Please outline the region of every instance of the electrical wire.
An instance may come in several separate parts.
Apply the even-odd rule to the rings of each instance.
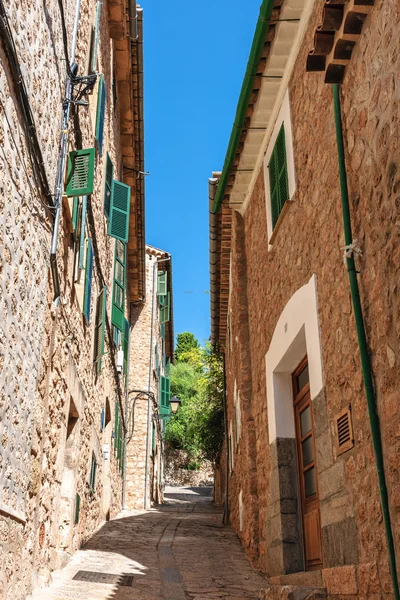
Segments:
[[[37,132],[33,115],[30,105],[29,98],[19,63],[18,56],[3,0],[0,0],[0,38],[9,67],[10,75],[15,88],[15,93],[19,109],[22,119],[27,146],[33,173],[37,187],[46,199],[48,205],[52,207],[54,204],[46,174],[43,157],[37,135]]]
[[[72,73],[70,64],[68,48],[67,32],[66,27],[64,10],[62,0],[58,0],[59,12],[60,10],[61,23],[63,43],[63,48],[65,57],[66,67],[68,77],[72,80],[74,77]]]

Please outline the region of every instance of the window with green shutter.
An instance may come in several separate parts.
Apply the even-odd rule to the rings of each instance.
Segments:
[[[115,409],[115,413],[114,432],[114,449],[116,450],[118,446],[118,441],[119,421],[119,405],[118,400],[116,400]]]
[[[285,202],[289,199],[289,189],[285,137],[284,123],[282,125],[275,143],[268,166],[269,173],[271,209],[272,221],[272,228],[274,228],[277,222]]]
[[[167,273],[166,271],[164,272],[159,272],[158,275],[158,288],[157,292],[158,296],[165,296],[167,293]]]
[[[78,493],[76,494],[75,503],[74,523],[74,524],[78,524],[79,523],[80,513],[81,498],[79,494]]]
[[[114,266],[114,276],[112,300],[112,310],[111,321],[113,326],[123,332],[124,328],[124,306],[125,298],[126,276],[126,246],[120,241],[116,239]]]
[[[96,126],[95,131],[95,137],[97,141],[98,149],[101,156],[102,154],[104,135],[104,129],[106,113],[106,87],[103,74],[102,73],[99,77],[98,98],[97,105]]]
[[[108,235],[124,242],[128,242],[129,230],[130,197],[131,193],[131,189],[130,186],[116,180],[113,180],[110,208],[110,218],[108,226]]]
[[[94,452],[92,452],[91,468],[90,473],[90,482],[89,480],[90,487],[93,492],[95,491],[96,477],[97,467],[97,463],[96,458]]]
[[[155,369],[157,378],[159,378],[160,374],[160,365],[158,347],[158,343],[156,343],[155,348]]]
[[[114,170],[114,166],[111,159],[109,154],[107,152],[106,159],[105,179],[104,198],[104,212],[109,220],[110,211],[112,188],[113,176]]]
[[[166,325],[167,324],[164,323],[160,324],[160,335],[163,340],[165,340],[166,334]]]
[[[90,308],[91,300],[92,286],[93,266],[94,256],[92,242],[88,237],[87,242],[86,258],[85,277],[84,294],[83,309],[83,313],[86,319],[86,323],[90,323]]]
[[[73,237],[76,242],[78,238],[79,214],[79,210],[80,206],[79,202],[79,198],[78,196],[74,196],[73,200],[72,217],[72,221]]]
[[[93,193],[95,160],[95,149],[92,148],[69,152],[68,158],[67,181],[65,193],[67,197],[76,196],[89,195]]]
[[[96,365],[98,374],[102,368],[102,358],[104,354],[105,331],[106,313],[106,293],[107,289],[105,285],[102,290],[97,299],[96,313],[95,332],[94,357],[94,362]]]
[[[154,424],[153,423],[152,430],[152,454],[154,455],[155,451],[155,447],[157,445],[155,444],[156,440],[156,429]]]
[[[159,311],[159,323],[162,324],[168,322],[170,319],[170,294],[168,291],[168,293],[165,297],[165,302],[163,306],[160,306]]]
[[[83,196],[80,217],[80,222],[79,245],[79,269],[84,269],[84,256],[86,233],[86,223],[87,201],[87,196]]]
[[[170,381],[169,377],[161,376],[159,381],[159,407],[161,415],[170,415]]]

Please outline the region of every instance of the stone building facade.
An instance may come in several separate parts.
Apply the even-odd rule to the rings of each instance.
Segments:
[[[151,504],[162,502],[164,479],[164,452],[163,435],[166,419],[169,413],[169,368],[174,359],[173,305],[172,284],[172,266],[171,255],[166,252],[150,246],[146,246],[146,299],[144,303],[132,308],[132,323],[134,328],[130,343],[129,398],[129,429],[126,453],[126,494],[125,505],[127,509],[137,509],[150,508]]]
[[[13,2],[0,5],[2,24],[0,39],[0,317],[0,549],[0,598],[22,600],[35,587],[47,584],[52,570],[59,568],[102,522],[118,514],[122,505],[126,383],[128,376],[129,305],[143,299],[144,279],[143,120],[141,96],[142,82],[142,12],[123,0],[105,2],[82,1],[77,19],[76,52],[70,78],[73,93],[70,118],[66,128],[68,165],[61,175],[60,224],[57,232],[56,175],[59,158],[61,119],[65,94],[66,66],[72,56],[75,7],[72,2],[42,4]],[[56,262],[50,271],[50,251],[53,233],[58,243]],[[63,22],[66,30],[67,48],[63,41]]]
[[[308,597],[306,587],[318,588],[321,597],[358,599],[394,598],[375,457],[347,270],[349,257],[355,259],[376,398],[391,523],[398,564],[400,560],[399,446],[399,382],[400,332],[398,282],[399,274],[400,108],[398,27],[400,23],[399,3],[393,0],[329,5],[321,0],[293,4],[286,0],[266,7],[264,36],[258,48],[256,36],[251,55],[252,87],[245,100],[242,122],[239,106],[235,124],[240,136],[232,157],[228,155],[222,172],[210,179],[211,283],[212,339],[225,355],[227,387],[227,453],[216,476],[218,500],[224,500],[226,459],[228,463],[228,486],[230,519],[254,565],[269,576],[271,586],[264,597],[286,597],[282,585],[295,586],[297,597]],[[340,86],[343,137],[354,244],[345,248],[333,98],[332,84]]]

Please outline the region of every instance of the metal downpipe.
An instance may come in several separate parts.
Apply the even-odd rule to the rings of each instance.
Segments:
[[[223,521],[225,525],[229,525],[229,458],[230,460],[229,453],[230,452],[229,445],[228,419],[227,412],[227,397],[226,374],[226,361],[225,354],[223,354],[223,383],[224,387],[223,394],[224,422],[225,430],[226,452],[226,458],[225,481],[225,501]]]
[[[383,452],[379,418],[377,412],[376,399],[369,356],[356,270],[353,256],[346,258],[357,334],[365,390],[378,477],[382,510],[388,550],[390,571],[393,584],[395,600],[400,600],[400,596],[396,565],[396,560],[387,489],[384,469]],[[332,84],[333,98],[339,168],[339,173],[343,218],[345,242],[346,247],[353,242],[346,170],[340,102],[340,90],[338,84]]]

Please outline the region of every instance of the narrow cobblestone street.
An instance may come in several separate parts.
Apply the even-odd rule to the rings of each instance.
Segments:
[[[53,581],[49,588],[35,591],[31,600],[186,600],[214,600],[221,597],[225,600],[257,599],[261,588],[265,585],[265,579],[252,570],[246,559],[240,544],[232,529],[222,525],[221,508],[211,503],[211,488],[167,488],[165,496],[166,504],[149,512],[124,513],[114,520],[106,523],[72,559],[65,569],[53,574]]]

